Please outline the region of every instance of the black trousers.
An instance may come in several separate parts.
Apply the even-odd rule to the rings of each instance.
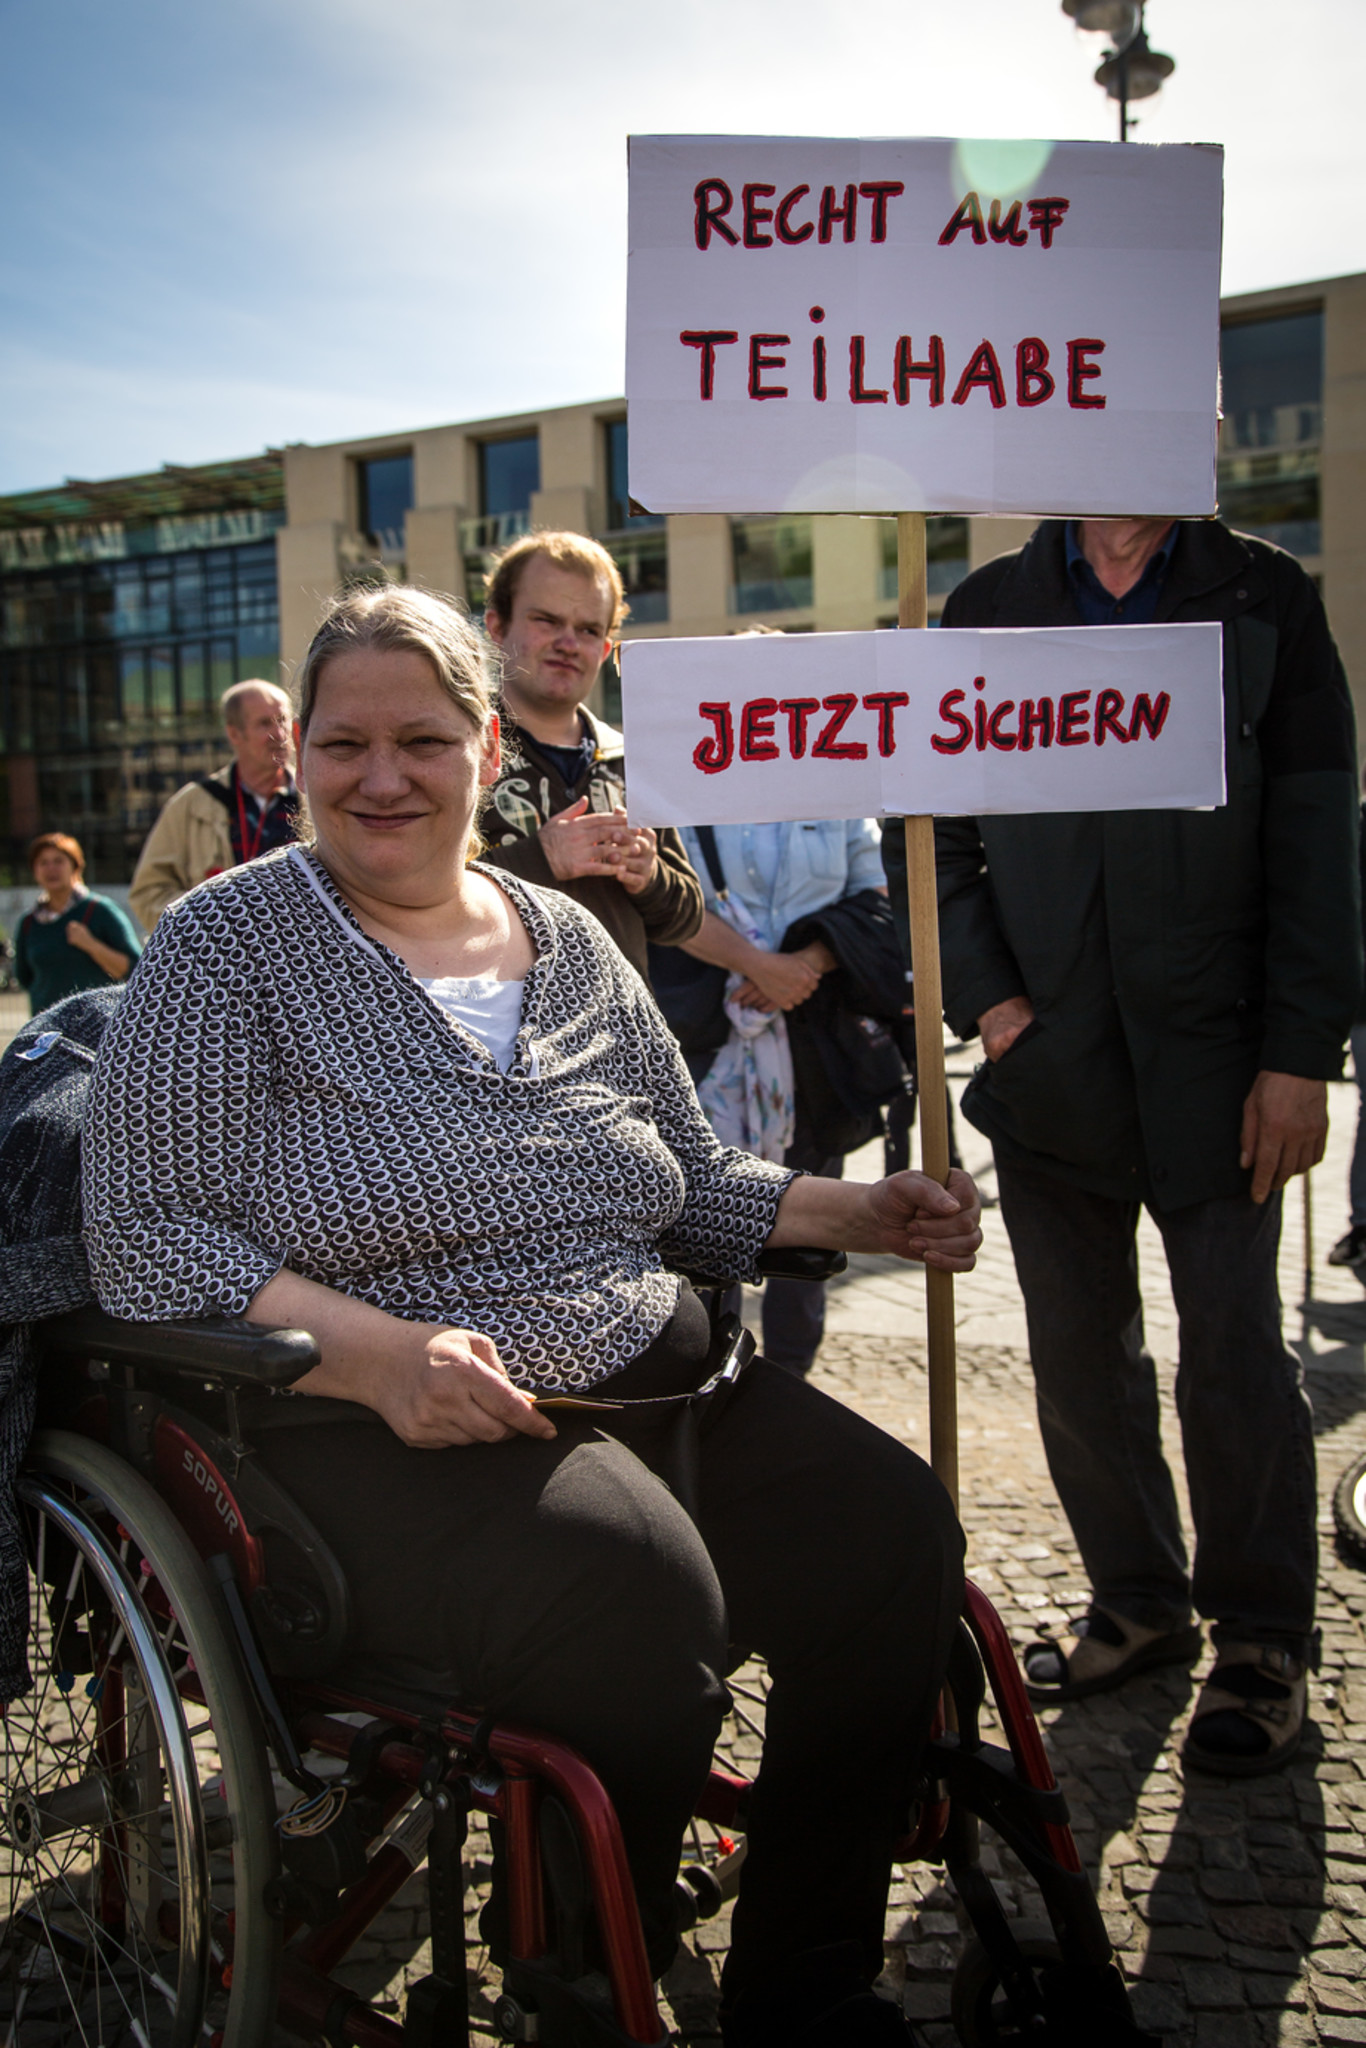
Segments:
[[[806,1949],[854,1939],[872,1976],[879,1968],[890,1865],[961,1603],[963,1539],[945,1490],[916,1455],[807,1384],[759,1358],[702,1434],[694,1523],[651,1467],[669,1468],[670,1431],[651,1426],[628,1443],[559,1416],[557,1439],[427,1451],[407,1448],[377,1419],[327,1421],[266,1436],[262,1456],[331,1542],[353,1586],[357,1652],[401,1676],[418,1664],[463,1704],[544,1728],[583,1751],[605,1782],[622,1823],[651,1959],[663,1969],[675,1949],[673,1890],[682,1841],[728,1703],[724,1680],[734,1645],[766,1657],[772,1680],[764,1754],[750,1809],[749,1846],[724,1984],[730,1998]]]
[[[1214,1623],[1214,1639],[1272,1644],[1304,1658],[1313,1624],[1317,1564],[1314,1436],[1300,1362],[1283,1341],[1277,1270],[1282,1197],[1216,1199],[1153,1215],[1163,1241],[1180,1326],[1176,1394],[1196,1543],[1193,1573],[1188,1568],[1173,1480],[1163,1455],[1156,1369],[1145,1346],[1136,1244],[1139,1204],[1091,1194],[998,1153],[998,1187],[1026,1307],[1041,1429],[1053,1480],[1077,1540],[1097,1601],[1144,1626],[1171,1631],[1189,1621],[1191,1605]]]

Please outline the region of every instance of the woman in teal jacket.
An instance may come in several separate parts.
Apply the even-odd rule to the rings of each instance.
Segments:
[[[84,854],[78,842],[67,834],[46,833],[31,842],[28,861],[44,895],[38,905],[21,919],[16,936],[16,974],[21,986],[28,989],[33,1016],[69,994],[125,979],[141,953],[141,945],[126,914],[111,900],[91,893],[83,884]]]

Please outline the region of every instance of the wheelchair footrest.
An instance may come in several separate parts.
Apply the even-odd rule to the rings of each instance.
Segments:
[[[595,1974],[571,1982],[527,1963],[512,1962],[504,1972],[503,1995],[497,2002],[496,2015],[505,2040],[571,2040],[585,2048],[643,2048],[638,2039],[624,2032],[616,2018],[606,1977]],[[668,2048],[669,2032],[662,2028],[649,2048]],[[536,2031],[507,2031],[511,2027],[532,2025]]]
[[[403,2034],[404,2048],[468,2048],[469,2036],[466,1987],[439,1976],[431,1975],[412,1984],[408,1989]]]

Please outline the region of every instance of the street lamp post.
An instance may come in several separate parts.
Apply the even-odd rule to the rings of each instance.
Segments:
[[[1130,101],[1154,96],[1175,69],[1174,59],[1149,47],[1144,25],[1144,0],[1062,0],[1062,9],[1083,32],[1108,34],[1112,45],[1095,74],[1096,81],[1119,106],[1119,140],[1127,141],[1130,128],[1137,124],[1127,111]]]

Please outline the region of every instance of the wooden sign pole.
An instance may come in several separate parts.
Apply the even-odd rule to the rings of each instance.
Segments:
[[[933,817],[921,816],[904,819],[915,1009],[918,1091],[922,1170],[941,1184],[947,1184],[949,1169],[948,1109],[943,1051],[942,1004]],[[931,1466],[958,1505],[958,1441],[955,1326],[953,1276],[946,1271],[926,1267]],[[927,625],[926,514],[910,513],[898,517],[899,627],[924,629]]]

